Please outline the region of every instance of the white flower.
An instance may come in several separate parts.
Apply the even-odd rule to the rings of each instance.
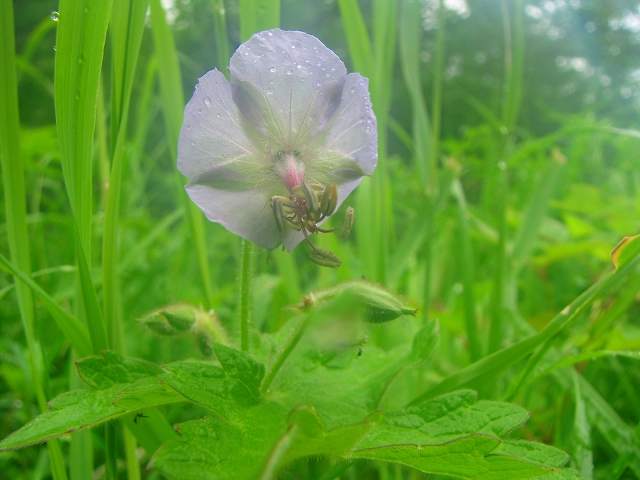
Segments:
[[[191,180],[186,189],[191,198],[204,212],[209,219],[262,247],[272,248],[282,242],[289,252],[307,235],[322,230],[317,226],[339,206],[365,175],[371,174],[377,164],[377,130],[368,90],[368,80],[355,73],[348,74],[342,61],[316,38],[305,33],[275,29],[256,34],[237,49],[230,61],[230,82],[216,69],[200,78],[193,96],[187,105],[178,147],[178,169]],[[325,189],[329,193],[331,183],[337,185],[337,202],[323,213],[316,206],[316,212],[308,211],[306,205],[313,199],[300,194],[302,187],[313,190],[318,205]]]

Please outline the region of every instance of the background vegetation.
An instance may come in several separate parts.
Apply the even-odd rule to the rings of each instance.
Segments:
[[[638,357],[640,350],[640,272],[635,264],[611,277],[610,251],[624,236],[640,234],[640,5],[637,1],[543,0],[409,1],[283,0],[278,4],[258,1],[186,0],[139,2],[86,2],[85,12],[62,29],[56,1],[2,2],[1,126],[3,200],[0,204],[0,252],[48,293],[44,296],[16,280],[3,256],[0,283],[0,438],[4,438],[46,409],[46,402],[62,392],[83,387],[72,362],[106,347],[160,364],[203,355],[191,336],[165,338],[154,334],[136,319],[152,310],[178,301],[213,309],[234,344],[238,340],[240,240],[218,224],[210,224],[186,198],[174,155],[184,106],[200,76],[214,67],[224,71],[233,49],[255,31],[276,26],[313,33],[344,60],[348,69],[368,76],[379,129],[379,167],[352,195],[357,218],[351,239],[318,238],[317,245],[335,251],[344,261],[338,270],[323,269],[308,261],[306,245],[291,253],[253,251],[250,265],[252,328],[267,333],[277,332],[293,314],[282,307],[299,303],[302,294],[363,276],[403,295],[420,308],[418,317],[370,327],[366,342],[387,349],[413,334],[415,325],[437,319],[441,328],[438,349],[422,367],[396,379],[404,389],[388,403],[397,408],[429,391],[431,396],[464,386],[479,390],[480,398],[511,401],[531,411],[531,419],[512,436],[550,443],[572,454],[571,464],[585,478],[640,478],[640,414]],[[0,478],[47,478],[68,466],[71,478],[99,477],[124,466],[108,463],[137,449],[130,433],[118,451],[113,442],[123,435],[115,424],[74,435],[93,442],[63,439],[0,454]],[[380,464],[358,464],[346,472],[354,478],[400,478],[418,474]],[[204,415],[201,410],[179,404],[162,410],[171,424]],[[584,292],[578,312],[556,329],[552,320]],[[540,339],[529,352],[507,349],[530,337]],[[81,335],[67,312],[86,325]],[[90,337],[93,349],[74,349]],[[144,478],[160,478],[157,473],[141,471]]]

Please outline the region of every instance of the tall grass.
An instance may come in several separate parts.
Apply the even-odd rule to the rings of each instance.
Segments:
[[[224,72],[233,48],[256,32],[280,26],[289,18],[278,0],[208,1],[187,6],[208,16],[198,19],[212,28],[207,37],[207,59],[188,49],[189,36],[179,22],[172,24],[160,0],[61,1],[55,21],[47,19],[35,25],[29,39],[17,54],[13,2],[3,0],[0,20],[0,157],[4,185],[1,266],[8,274],[0,286],[7,319],[1,345],[5,398],[25,402],[24,411],[10,410],[5,435],[47,408],[47,401],[67,390],[85,388],[75,372],[74,360],[109,350],[161,363],[204,356],[202,342],[154,337],[136,320],[146,312],[179,301],[214,309],[232,344],[247,353],[266,348],[259,340],[264,332],[285,343],[263,384],[263,394],[301,337],[307,320],[289,320],[296,314],[284,307],[299,303],[303,294],[361,276],[403,293],[420,305],[420,317],[370,329],[368,343],[387,349],[410,338],[418,325],[438,320],[442,326],[437,355],[419,370],[403,369],[393,383],[401,387],[397,398],[383,398],[380,408],[410,405],[460,388],[478,389],[482,397],[519,403],[532,411],[532,421],[517,436],[545,441],[572,453],[572,465],[584,478],[639,478],[637,291],[640,284],[638,256],[614,268],[607,253],[623,235],[638,234],[640,180],[623,158],[635,156],[638,132],[589,118],[555,114],[560,126],[538,137],[526,130],[522,116],[527,88],[527,27],[523,0],[501,1],[501,34],[497,34],[503,55],[496,101],[461,92],[460,97],[478,122],[457,135],[447,125],[450,12],[442,0],[437,3],[436,29],[424,30],[423,1],[339,0],[331,11],[340,39],[320,38],[341,48],[348,68],[367,77],[378,124],[379,158],[375,174],[364,180],[354,195],[357,217],[353,241],[328,238],[317,241],[344,259],[337,273],[308,263],[305,252],[263,252],[207,221],[185,194],[184,179],[174,166],[186,95],[192,90],[196,78],[214,66]],[[34,459],[40,454],[47,470],[40,477],[84,479],[98,471],[105,478],[159,478],[143,469],[150,456],[177,435],[171,424],[203,415],[183,406],[145,408],[143,417],[129,417],[71,437],[70,446],[50,439],[45,451],[36,447],[0,459],[12,475],[21,470],[38,479]],[[55,134],[42,148],[29,118],[20,120],[19,82],[28,80],[44,92],[54,92]],[[409,478],[406,471],[381,463],[296,464],[292,474],[301,478]],[[46,44],[55,24],[55,70],[35,67],[39,44]],[[44,178],[43,192],[30,210],[26,200],[36,176]],[[431,46],[432,61],[423,63],[425,45]],[[39,162],[46,155],[62,172]],[[610,164],[623,165],[630,181]],[[290,20],[282,28],[301,29]]]

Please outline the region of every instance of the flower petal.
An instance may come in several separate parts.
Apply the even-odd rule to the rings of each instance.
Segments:
[[[353,179],[353,175],[360,169],[363,175],[368,175],[372,173],[377,163],[377,143],[378,139],[375,116],[372,109],[368,87],[368,80],[355,72],[346,76],[341,103],[333,115],[331,123],[316,140],[318,150],[313,156],[313,162],[310,168],[318,168],[320,171],[330,169],[326,174],[330,182],[339,184]],[[310,166],[307,164],[308,171]]]
[[[303,32],[285,31],[276,29],[256,34],[238,48],[230,60],[232,83],[245,81],[255,86],[257,90],[264,93],[275,113],[280,115],[283,125],[283,146],[293,145],[308,117],[311,105],[319,88],[330,82],[338,80],[346,75],[346,69],[342,61],[329,49],[316,38]]]
[[[220,224],[230,231],[264,248],[274,248],[283,240],[282,235],[277,228],[272,210],[269,205],[269,199],[265,193],[255,189],[250,189],[239,191],[220,190],[206,185],[190,183],[185,187],[190,197],[203,211],[209,220]],[[295,246],[303,239],[302,233],[291,231],[285,239]],[[296,242],[292,239],[296,236],[300,237]]]
[[[191,180],[215,166],[232,166],[241,158],[246,162],[259,163],[262,156],[259,146],[250,141],[242,128],[238,109],[232,98],[230,85],[219,70],[213,70],[201,77],[192,97],[185,108],[184,122],[180,134],[178,148],[178,169]]]

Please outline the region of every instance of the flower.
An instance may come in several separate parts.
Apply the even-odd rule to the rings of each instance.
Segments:
[[[318,39],[306,33],[275,29],[256,34],[236,50],[230,61],[230,83],[218,69],[210,71],[200,78],[192,98],[187,104],[178,147],[178,169],[191,180],[186,189],[191,198],[204,212],[209,219],[261,247],[273,248],[281,242],[289,252],[308,234],[327,231],[318,226],[337,209],[365,175],[372,174],[377,162],[377,130],[368,90],[368,80],[356,73],[348,74],[342,61]],[[311,244],[316,256],[332,259],[331,252],[317,249]]]

